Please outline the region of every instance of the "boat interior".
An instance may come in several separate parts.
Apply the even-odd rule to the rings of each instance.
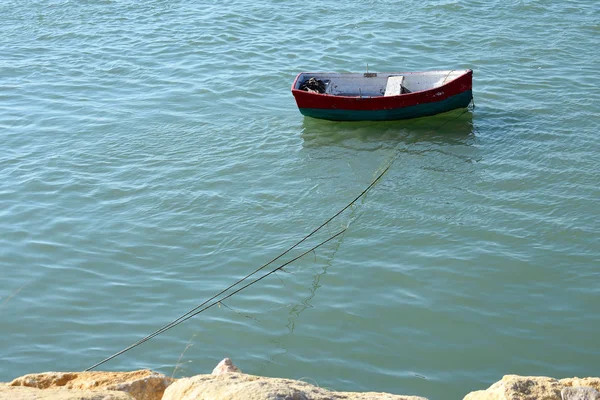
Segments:
[[[329,94],[339,96],[364,97],[373,97],[394,96],[431,89],[442,86],[467,72],[469,70],[451,70],[447,71],[415,72],[380,73],[302,73],[296,82],[294,89],[306,90],[306,84],[312,77],[321,82],[318,90],[308,90],[313,92]]]

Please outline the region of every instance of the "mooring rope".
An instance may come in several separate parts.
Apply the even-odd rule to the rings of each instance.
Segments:
[[[455,70],[451,70],[446,76],[442,82],[442,86],[444,84],[452,72],[456,71]]]
[[[346,227],[339,232],[306,251],[289,261],[288,261],[258,278],[235,290],[222,298],[211,303],[202,308],[197,307],[195,312],[189,312],[177,319],[177,322],[166,325],[152,334],[120,351],[110,356],[86,369],[85,371],[89,371],[122,354],[129,350],[178,325],[227,299],[246,288],[254,284],[276,272],[282,269],[286,266],[301,258],[307,254],[312,252],[345,232]],[[207,300],[203,305],[209,302],[211,300]],[[237,284],[244,280],[239,280],[236,284]]]
[[[447,120],[439,126],[436,130],[440,130],[443,127],[450,122],[452,122],[459,119],[461,116],[470,111],[468,107],[460,113],[460,114],[453,118]],[[469,105],[473,104],[472,105],[473,110],[475,107],[474,98],[472,98],[470,103],[469,104]]]
[[[274,258],[213,296],[184,314],[147,336],[118,352],[86,369],[85,371],[89,371],[106,362],[136,347],[179,324],[231,296],[229,295],[207,306],[206,305],[210,302],[233,288],[281,258],[311,237],[337,217],[349,208],[353,206],[358,200],[367,194],[391,167],[399,152],[390,160],[388,164],[376,178],[358,195],[353,200],[300,240],[283,252]],[[259,279],[269,275],[289,264],[289,262],[282,266],[278,267]],[[301,255],[307,254],[331,239],[333,237],[310,250]],[[293,262],[302,256],[292,259]],[[236,290],[231,295],[236,293],[240,290]],[[340,234],[338,232],[334,237]]]
[[[89,371],[99,366],[136,347],[191,318],[229,298],[235,294],[261,280],[320,247],[331,240],[345,232],[346,228],[298,256],[291,260],[281,265],[262,276],[228,294],[219,300],[213,301],[218,297],[222,295],[281,258],[307,240],[353,205],[370,191],[381,179],[391,167],[394,162],[400,155],[400,150],[396,149],[395,154],[384,168],[368,186],[350,202],[312,231],[286,250],[265,264],[253,271],[181,316],[152,333],[129,346],[93,365],[84,371]],[[463,112],[451,120],[460,118],[468,109]],[[450,121],[446,120],[437,130],[440,129]],[[474,102],[472,98],[473,106]]]

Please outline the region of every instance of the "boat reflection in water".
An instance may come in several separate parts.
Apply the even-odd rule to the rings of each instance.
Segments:
[[[460,109],[434,116],[400,121],[365,122],[349,122],[327,121],[310,118],[304,118],[301,129],[303,141],[303,147],[307,148],[323,146],[331,146],[356,147],[357,149],[375,147],[379,148],[386,147],[395,148],[401,141],[407,144],[421,142],[445,142],[449,144],[468,144],[475,140],[475,130],[473,120],[473,111],[466,109]]]

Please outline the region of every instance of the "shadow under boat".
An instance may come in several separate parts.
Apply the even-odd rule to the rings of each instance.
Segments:
[[[376,141],[383,146],[387,143],[392,147],[401,142],[418,142],[425,141],[469,144],[474,137],[473,113],[471,109],[459,109],[437,115],[406,120],[372,122],[374,121],[349,122],[331,121],[305,117],[302,124],[302,137],[304,142],[303,147],[336,146],[336,145],[345,146],[350,142],[366,144]]]

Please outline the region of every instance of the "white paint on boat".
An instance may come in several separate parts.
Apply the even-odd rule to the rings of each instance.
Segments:
[[[404,76],[391,76],[389,77],[388,77],[386,86],[384,96],[394,96],[402,94],[402,85],[404,80]]]

